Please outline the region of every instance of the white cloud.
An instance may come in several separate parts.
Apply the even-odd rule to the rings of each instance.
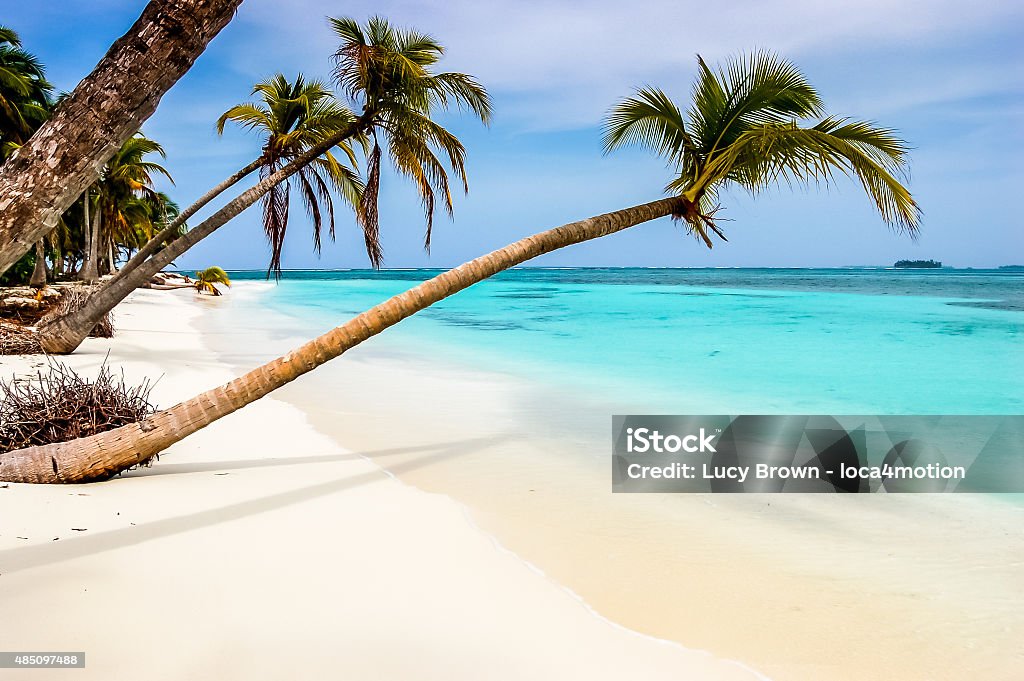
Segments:
[[[693,72],[693,55],[697,52],[712,60],[756,47],[772,48],[805,63],[818,54],[870,55],[882,62],[886,49],[911,46],[918,51],[1024,19],[1024,7],[1001,0],[980,0],[969,5],[953,0],[836,0],[743,0],[719,3],[648,0],[639,2],[542,0],[496,3],[455,0],[441,4],[395,0],[339,6],[314,0],[290,0],[285,11],[277,0],[246,0],[238,19],[263,35],[253,36],[252,49],[237,57],[236,67],[256,77],[285,66],[295,68],[321,65],[324,74],[334,42],[323,16],[345,12],[361,19],[376,13],[435,34],[449,49],[445,68],[471,72],[503,100],[502,116],[530,128],[559,128],[594,124],[606,107],[638,84],[653,81],[683,97]],[[889,91],[896,107],[936,98],[932,82],[917,81],[918,93]],[[962,81],[970,81],[985,75],[962,64]],[[938,77],[933,85],[947,84]]]

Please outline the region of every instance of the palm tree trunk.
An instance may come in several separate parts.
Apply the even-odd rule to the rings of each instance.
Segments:
[[[87,188],[83,195],[83,220],[84,252],[83,264],[79,276],[79,278],[85,281],[94,281],[96,277],[95,261],[92,257],[92,222],[90,218],[90,202],[89,191]]]
[[[382,303],[289,353],[226,384],[159,412],[141,422],[77,440],[28,448],[0,455],[0,480],[11,482],[57,483],[86,482],[106,479],[159,453],[178,441],[275,390],[427,307],[499,272],[556,249],[614,233],[635,225],[678,212],[682,207],[681,200],[673,197],[567,224],[526,238],[452,269]]]
[[[47,276],[44,239],[39,239],[35,245],[35,262],[33,272],[30,278],[30,286],[37,288],[42,288],[46,286],[47,280]]]
[[[92,215],[92,223],[87,227],[88,237],[88,249],[86,262],[83,266],[82,272],[80,278],[88,283],[93,283],[97,281],[99,277],[98,249],[99,237],[102,226],[102,211],[97,204],[97,209]]]
[[[258,200],[272,188],[341,142],[363,131],[372,119],[372,112],[366,112],[346,129],[300,155],[279,170],[266,177],[228,203],[202,223],[169,244],[133,270],[108,282],[91,296],[84,307],[39,329],[39,337],[43,349],[49,354],[67,354],[73,352],[87,336],[96,323],[134,290],[148,282],[152,277],[197,243],[231,220]]]
[[[244,167],[211,189],[190,206],[180,213],[171,223],[152,238],[133,256],[128,261],[115,276],[114,281],[134,270],[161,247],[166,242],[178,233],[181,226],[185,224],[188,219],[216,197],[242,180],[260,167],[264,159],[261,157]]]
[[[107,256],[108,266],[107,273],[116,273],[116,263],[114,243],[112,238],[108,238],[107,245]]]
[[[232,18],[242,0],[151,0],[128,32],[116,41],[98,64],[39,130],[0,167],[0,274],[6,271],[40,238],[53,229],[62,214],[98,176],[101,167],[125,141],[153,114],[163,94],[186,72],[209,43]]]

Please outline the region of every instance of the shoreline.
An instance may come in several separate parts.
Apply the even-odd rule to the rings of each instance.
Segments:
[[[427,493],[391,477],[376,461],[384,455],[401,456],[410,468],[452,455],[442,449],[408,447],[368,453],[346,450],[311,427],[304,412],[275,398],[266,398],[175,445],[154,465],[106,482],[81,487],[13,485],[0,489],[0,597],[6,605],[0,635],[9,650],[75,649],[87,653],[86,671],[51,672],[48,678],[247,679],[301,675],[321,678],[341,670],[356,678],[615,678],[744,680],[767,678],[738,663],[641,635],[596,615],[568,590],[493,541],[471,521],[462,505],[444,496]],[[110,340],[91,339],[65,362],[89,374],[110,350],[109,363],[130,381],[162,375],[152,398],[164,407],[235,375],[210,351],[202,320],[220,313],[221,299],[198,299],[190,292],[139,291],[117,309],[118,336]],[[31,370],[41,359],[3,357],[1,374]],[[293,651],[267,660],[262,650]],[[95,626],[97,612],[104,612],[104,626]],[[128,645],[117,633],[130,631]]]
[[[564,413],[569,395],[536,394],[515,377],[367,344],[279,394],[302,409],[320,431],[357,452],[441,440],[455,431],[472,443],[473,453],[405,471],[400,457],[374,457],[375,462],[415,487],[451,497],[467,506],[482,529],[573,592],[603,616],[643,634],[708,650],[721,657],[741,660],[778,680],[859,679],[870,671],[911,679],[958,679],[983,669],[989,679],[1012,679],[1024,657],[1011,658],[1015,633],[1024,632],[1023,618],[1008,605],[1024,593],[1021,571],[1004,558],[1024,545],[1020,531],[1021,507],[964,496],[883,495],[855,499],[806,499],[796,496],[693,497],[610,494],[610,482],[581,447],[602,455],[606,425],[598,419],[572,421],[573,428],[601,428],[598,440],[560,439],[552,431],[510,447],[495,442],[494,435],[511,434],[542,412]],[[293,343],[287,330],[276,326],[270,345],[276,350]],[[245,354],[219,347],[227,363],[246,364]],[[951,543],[965,549],[964,554],[947,558]],[[972,583],[982,573],[987,583]]]

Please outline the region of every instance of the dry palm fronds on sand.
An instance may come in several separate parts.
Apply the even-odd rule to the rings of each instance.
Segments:
[[[156,410],[149,400],[153,384],[147,381],[136,387],[125,383],[123,375],[117,377],[104,362],[95,380],[89,381],[64,364],[53,363],[47,373],[38,372],[37,377],[0,382],[0,453],[32,446],[65,441],[88,436],[142,420]]]
[[[0,355],[18,355],[39,354],[43,352],[36,333],[28,328],[5,322],[0,322]]]

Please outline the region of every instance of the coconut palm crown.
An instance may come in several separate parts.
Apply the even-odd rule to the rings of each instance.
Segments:
[[[492,112],[491,100],[485,89],[470,75],[452,72],[435,73],[433,69],[444,54],[444,47],[429,35],[415,30],[395,28],[385,18],[373,17],[363,26],[351,18],[329,18],[330,25],[341,41],[335,55],[334,81],[368,118],[372,146],[368,149],[366,187],[357,211],[357,218],[363,228],[367,251],[374,267],[381,266],[383,255],[380,242],[378,203],[382,154],[381,139],[385,143],[395,170],[414,181],[423,206],[426,223],[424,246],[429,251],[437,194],[450,217],[454,211],[447,169],[438,156],[444,157],[466,192],[468,188],[465,164],[465,149],[457,137],[430,118],[436,111],[456,106],[475,114],[484,124],[489,123]]]
[[[897,177],[905,174],[908,147],[893,131],[868,122],[825,115],[821,97],[792,63],[768,52],[757,52],[727,61],[724,67],[712,70],[698,54],[698,74],[692,90],[692,101],[686,114],[662,90],[646,86],[615,106],[605,119],[603,141],[606,152],[631,144],[649,148],[666,159],[677,174],[665,190],[683,199],[683,209],[677,215],[692,233],[712,248],[711,232],[726,240],[716,220],[719,192],[732,185],[754,194],[779,182],[801,185],[834,183],[836,172],[857,178],[874,203],[885,223],[914,235],[918,227],[921,210]],[[819,119],[811,125],[800,124],[810,118]]]
[[[269,176],[312,147],[353,126],[356,118],[352,111],[337,101],[323,83],[315,80],[307,81],[301,73],[291,82],[282,73],[255,85],[252,93],[260,97],[262,103],[243,103],[230,108],[217,120],[217,131],[222,134],[227,120],[266,136],[259,170],[261,179]],[[364,185],[355,170],[356,158],[348,139],[333,147],[343,152],[348,165],[341,162],[330,150],[299,170],[290,178],[272,187],[262,198],[264,228],[271,247],[271,260],[268,272],[280,276],[281,255],[288,224],[291,186],[295,184],[312,221],[314,250],[319,253],[322,241],[323,221],[322,207],[326,209],[329,234],[333,240],[335,233],[335,215],[331,189],[335,189],[344,201],[354,207],[359,205]]]
[[[32,132],[48,118],[51,104],[52,85],[46,80],[44,68],[38,58],[23,49],[18,34],[10,28],[0,25],[0,161],[6,157],[31,136]]]
[[[163,166],[155,162],[146,160],[147,155],[156,154],[164,159],[166,153],[160,144],[140,133],[126,140],[106,164],[97,185],[98,204],[106,237],[120,243],[134,243],[140,238],[134,232],[140,228],[151,237],[155,222],[153,218],[162,200],[161,195],[153,188],[154,176],[161,175],[173,183],[171,176]]]
[[[216,284],[222,284],[230,288],[231,284],[228,274],[221,268],[216,266],[212,266],[201,271],[196,272],[196,280],[193,284],[198,294],[208,293],[214,296],[219,296],[223,294],[217,289]]]

